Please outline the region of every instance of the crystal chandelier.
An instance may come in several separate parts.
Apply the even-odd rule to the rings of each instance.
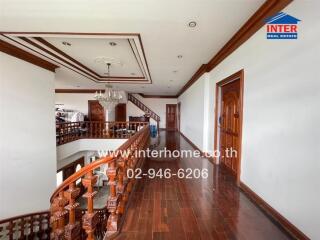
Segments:
[[[95,93],[95,94],[94,98],[99,101],[100,104],[106,109],[110,109],[115,107],[123,97],[122,96],[119,90],[113,90],[111,85],[106,85],[105,92],[103,93],[100,91]]]
[[[122,97],[121,93],[117,90],[113,90],[111,85],[106,85],[106,88],[104,94],[100,91],[95,93],[95,94],[94,98],[99,101],[100,104],[106,109],[111,109],[115,107],[119,102],[122,98]],[[106,62],[107,68],[107,74],[110,78],[110,68],[111,64],[110,62]]]

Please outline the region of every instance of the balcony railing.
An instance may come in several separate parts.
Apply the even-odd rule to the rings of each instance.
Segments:
[[[119,231],[119,227],[124,218],[127,204],[135,182],[135,178],[129,178],[127,175],[129,169],[135,172],[135,169],[141,167],[145,159],[145,156],[139,156],[138,152],[148,147],[150,143],[150,135],[149,124],[143,123],[134,124],[132,122],[120,125],[129,128],[133,124],[133,129],[136,131],[131,137],[112,154],[91,163],[69,177],[59,186],[53,194],[50,201],[51,203],[50,211],[51,239],[88,239],[86,240],[100,239],[101,234],[106,233],[106,237],[111,237]],[[107,179],[108,195],[105,205],[108,211],[101,214],[94,209],[94,197],[100,189],[95,187],[97,183],[97,176],[94,171],[102,168],[107,165],[105,175]],[[86,199],[85,204],[85,211],[80,219],[76,216],[80,205],[79,199],[81,195]],[[80,189],[76,183],[80,180],[86,192],[82,195]],[[106,125],[97,125],[101,127]]]
[[[90,121],[84,121],[82,122],[78,122],[56,123],[56,141],[57,145],[60,145],[77,140],[86,138],[87,139],[93,138],[98,139],[126,139],[132,136],[140,129],[149,123],[143,122],[112,122]]]

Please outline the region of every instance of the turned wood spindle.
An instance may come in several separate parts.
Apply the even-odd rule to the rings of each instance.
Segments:
[[[118,201],[118,197],[116,193],[116,177],[117,173],[115,165],[115,161],[112,161],[109,165],[109,167],[107,171],[107,175],[109,179],[108,184],[110,187],[110,191],[109,196],[107,202],[107,208],[110,213],[107,223],[107,236],[109,236],[117,232],[118,230],[118,215],[116,211],[117,209]]]
[[[65,192],[65,196],[68,200],[69,204],[65,207],[69,212],[69,222],[65,229],[65,238],[69,240],[77,240],[81,238],[81,227],[79,222],[76,222],[75,214],[75,210],[79,205],[80,204],[76,202],[76,199],[80,193],[80,189],[76,187],[74,182],[69,185],[69,189]]]
[[[97,181],[97,176],[94,176],[92,171],[90,171],[82,180],[82,181],[83,186],[87,189],[87,192],[82,196],[86,198],[87,198],[87,210],[85,214],[82,219],[83,221],[83,228],[87,234],[87,240],[94,240],[94,233],[99,220],[98,217],[97,213],[94,212],[93,205],[93,199],[97,192],[93,190],[93,188]]]

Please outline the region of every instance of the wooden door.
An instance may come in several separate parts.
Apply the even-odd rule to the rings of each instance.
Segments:
[[[76,168],[79,163],[82,166],[80,167],[84,167],[84,157],[82,157],[69,164],[58,170],[60,171],[57,172],[62,171],[63,173],[63,181],[64,181],[69,177],[76,172]]]
[[[126,104],[124,103],[120,103],[122,104],[117,104],[117,106],[115,108],[115,121],[124,122],[126,121]]]
[[[240,80],[235,80],[221,87],[220,110],[220,114],[218,120],[218,126],[221,158],[220,159],[223,164],[228,168],[237,176],[238,174],[240,143]]]
[[[88,103],[88,117],[90,121],[105,121],[105,111],[103,107],[103,106],[100,105],[99,101],[95,100],[89,100]]]
[[[177,105],[175,104],[166,104],[166,129],[169,130],[175,130],[178,128],[176,127],[177,121]]]

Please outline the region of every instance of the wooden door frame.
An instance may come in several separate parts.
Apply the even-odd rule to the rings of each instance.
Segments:
[[[240,88],[239,105],[240,103],[239,110],[239,131],[238,162],[236,180],[239,187],[240,183],[241,167],[242,153],[242,139],[243,117],[243,105],[244,83],[244,69],[241,69],[241,70],[216,83],[215,96],[215,107],[214,111],[215,111],[214,133],[214,149],[216,152],[218,145],[218,137],[220,137],[218,134],[218,115],[219,107],[221,104],[221,87],[232,82],[238,80],[240,81]],[[217,165],[218,163],[218,159],[216,156],[214,160]]]
[[[175,110],[176,115],[176,119],[177,121],[177,104],[166,104],[166,129],[168,130],[172,130],[176,131],[177,129],[177,122],[176,120],[175,123],[175,128],[173,129],[168,129],[167,113],[167,106],[175,106],[176,108],[176,112]]]
[[[97,102],[101,105],[98,100],[88,100],[88,118],[90,122],[91,120],[91,111],[90,102]],[[106,120],[106,113],[104,108],[102,105],[103,110],[104,109],[103,113],[104,119],[104,123]]]

